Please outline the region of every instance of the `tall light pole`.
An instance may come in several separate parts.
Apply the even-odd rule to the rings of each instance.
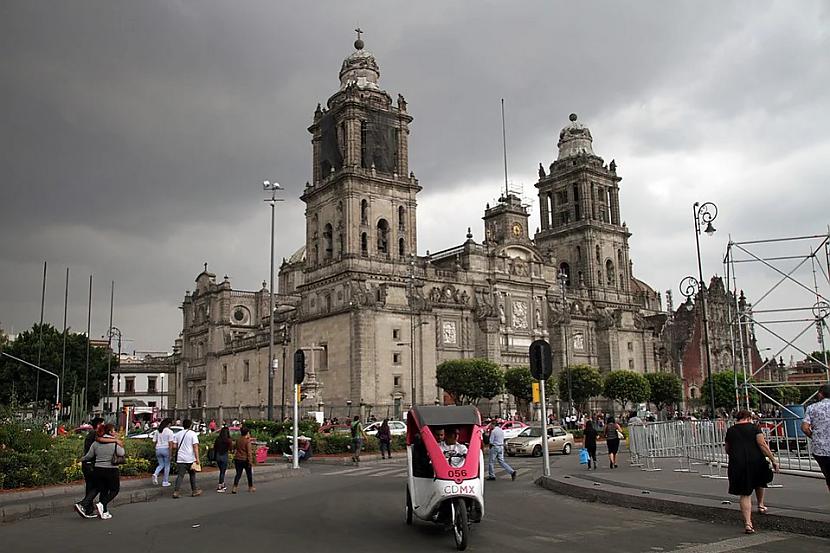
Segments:
[[[568,415],[573,415],[573,404],[572,375],[568,366],[569,362],[568,355],[568,338],[566,334],[566,309],[567,311],[566,292],[567,283],[569,276],[561,269],[557,277],[560,284],[562,296],[562,307],[563,311],[562,318],[563,356],[563,368],[566,372],[568,389],[568,398],[569,408]]]
[[[705,223],[705,229],[702,230],[710,237],[716,230],[712,224],[718,213],[717,206],[711,202],[706,202],[702,205],[695,201],[693,207],[697,260],[699,273],[698,276],[698,281],[701,292],[702,304],[702,315],[704,331],[704,343],[706,358],[706,363],[707,377],[709,381],[711,414],[713,421],[716,417],[714,390],[714,385],[711,370],[711,363],[710,344],[707,311],[707,292],[703,275],[699,240],[699,236],[701,232],[701,224]]]
[[[108,332],[108,340],[111,345],[113,335],[118,337],[118,375],[117,380],[118,384],[116,394],[116,407],[115,412],[117,418],[120,407],[120,369],[121,355],[122,337],[122,333],[118,327],[111,326]],[[110,376],[108,373],[108,386],[111,388]]]
[[[411,405],[413,408],[416,404],[415,359],[415,351],[414,347],[415,341],[415,314],[414,281],[415,259],[414,253],[410,253],[409,277],[408,281],[410,310],[410,369],[411,399]]]
[[[269,329],[268,352],[268,410],[267,414],[268,420],[273,420],[273,402],[274,370],[273,365],[275,361],[273,353],[274,329],[274,238],[275,212],[275,203],[284,199],[276,197],[277,190],[284,190],[279,183],[266,180],[263,183],[263,190],[267,192],[271,192],[271,197],[264,200],[271,206],[270,259],[269,273],[270,275]]]

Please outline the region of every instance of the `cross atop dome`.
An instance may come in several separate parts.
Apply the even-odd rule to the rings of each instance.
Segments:
[[[355,42],[354,41],[354,46],[356,50],[362,50],[364,47],[364,43],[361,38],[361,34],[364,32],[359,28],[361,27],[356,27],[355,31],[357,34],[357,38]]]

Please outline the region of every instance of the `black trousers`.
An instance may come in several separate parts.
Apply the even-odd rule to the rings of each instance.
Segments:
[[[234,486],[238,485],[242,475],[243,469],[245,473],[247,478],[248,486],[253,487],[252,468],[251,464],[246,460],[240,460],[234,459],[235,472]]]
[[[81,503],[85,510],[89,514],[93,513],[92,504],[96,494],[100,494],[99,500],[102,504],[106,513],[108,511],[107,506],[118,494],[120,490],[120,474],[118,468],[106,468],[94,467],[92,475],[93,487],[87,494]]]

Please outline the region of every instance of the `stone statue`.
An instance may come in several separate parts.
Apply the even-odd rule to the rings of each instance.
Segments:
[[[476,320],[481,320],[490,317],[494,314],[493,304],[488,301],[488,293],[486,289],[476,289],[474,293],[474,300],[475,304],[474,309],[474,316]]]
[[[434,303],[440,302],[441,300],[441,290],[437,287],[433,287],[430,293],[430,300]]]
[[[539,163],[539,168],[538,172],[539,176],[540,179],[544,179],[546,176],[546,174],[543,166],[542,163]]]
[[[469,300],[469,296],[465,290],[462,290],[460,295],[459,298],[459,303],[466,306],[467,305]]]
[[[537,307],[535,310],[535,315],[536,325],[539,329],[543,327],[543,322],[541,312],[541,310]]]
[[[407,103],[403,95],[399,94],[398,93],[397,101],[397,105],[399,110],[403,112],[407,111]]]
[[[617,165],[616,164],[615,159],[612,159],[612,160],[609,165],[609,170],[612,172],[616,172]]]
[[[506,324],[506,317],[504,307],[501,303],[498,307],[499,317],[500,322],[502,325]]]

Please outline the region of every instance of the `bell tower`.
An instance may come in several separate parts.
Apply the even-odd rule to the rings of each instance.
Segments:
[[[624,302],[630,293],[629,234],[626,224],[621,223],[619,203],[619,178],[614,160],[608,165],[593,152],[591,131],[579,121],[576,114],[571,114],[569,123],[560,132],[558,144],[558,156],[546,173],[543,166],[539,165],[539,180],[536,185],[539,197],[541,228],[536,237],[538,247],[556,259],[559,271],[566,273],[568,286],[588,289],[590,298]]]
[[[328,100],[325,109],[318,104],[309,131],[312,135],[313,157],[312,182],[308,183],[301,198],[306,204],[307,237],[306,242],[307,267],[311,272],[329,265],[362,258],[393,263],[407,263],[411,254],[416,253],[416,195],[421,189],[408,164],[408,134],[412,118],[407,112],[407,103],[400,94],[394,104],[390,95],[379,86],[380,71],[374,56],[366,50],[360,29],[356,29],[358,37],[354,44],[355,51],[344,60],[339,73],[340,87]]]

